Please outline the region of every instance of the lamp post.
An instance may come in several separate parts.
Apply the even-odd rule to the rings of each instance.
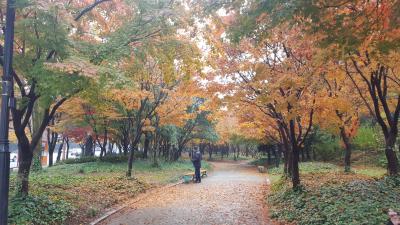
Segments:
[[[7,5],[6,22],[3,59],[3,66],[2,89],[1,101],[0,122],[0,225],[7,225],[8,213],[9,176],[10,172],[10,156],[8,135],[9,127],[9,110],[10,106],[13,107],[13,83],[12,66],[13,50],[14,32],[15,10],[15,0],[7,0]]]

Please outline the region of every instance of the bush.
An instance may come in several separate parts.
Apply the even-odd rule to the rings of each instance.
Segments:
[[[390,208],[399,210],[400,194],[400,178],[389,178],[376,181],[366,180],[357,180],[338,185],[328,185],[315,189],[299,191],[294,191],[290,189],[284,190],[280,189],[268,197],[272,207],[272,217],[286,221],[295,221],[299,225],[329,225],[333,224],[338,225],[360,224],[369,225],[384,224],[388,220],[387,211]]]
[[[85,156],[80,158],[68,159],[65,160],[60,163],[61,164],[75,164],[91,162],[95,162],[99,161],[105,162],[116,163],[127,162],[129,156],[127,155],[106,155],[100,160],[100,158],[95,156]],[[141,153],[135,153],[134,159],[135,158],[139,158],[143,156],[143,154]]]
[[[372,126],[368,125],[363,125],[358,129],[357,134],[354,138],[353,140],[353,144],[355,148],[355,149],[364,151],[371,150],[377,150],[385,145],[382,142],[382,138],[380,134],[380,130]]]
[[[127,162],[128,160],[128,156],[122,155],[106,155],[106,157],[105,155],[101,161],[105,162],[116,163]]]
[[[51,225],[64,224],[64,222],[71,213],[72,208],[70,204],[62,200],[54,201],[45,196],[30,196],[23,198],[19,197],[15,197],[10,200],[9,215],[9,224],[22,225]]]
[[[91,162],[95,162],[99,159],[97,157],[93,156],[86,156],[84,157],[71,159],[67,159],[63,161],[62,162],[62,163],[67,164],[75,164]]]
[[[328,133],[318,130],[316,134],[314,135],[314,139],[312,143],[312,148],[315,153],[317,157],[317,160],[328,161],[339,157],[342,155],[343,151],[340,145],[340,139]]]
[[[267,165],[267,160],[269,159],[265,158],[261,158],[253,160],[248,164],[258,166],[263,166]]]

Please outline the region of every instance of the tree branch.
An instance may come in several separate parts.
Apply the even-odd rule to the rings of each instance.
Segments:
[[[87,13],[94,9],[96,6],[102,3],[107,2],[112,0],[95,0],[93,4],[87,6],[75,16],[74,20],[77,21],[83,16]]]

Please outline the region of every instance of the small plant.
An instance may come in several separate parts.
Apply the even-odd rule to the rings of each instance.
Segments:
[[[65,164],[76,164],[80,163],[95,162],[99,159],[98,158],[93,156],[86,156],[84,157],[72,159],[67,159],[62,162]]]
[[[99,210],[96,208],[90,207],[87,212],[87,215],[90,217],[94,217],[98,214]]]
[[[128,160],[128,156],[122,155],[107,155],[103,157],[101,161],[105,162],[116,163],[127,162]]]
[[[85,173],[85,171],[84,167],[80,167],[82,168],[79,168],[78,173],[83,174]]]
[[[17,197],[11,198],[10,202],[9,213],[9,224],[32,224],[49,225],[64,224],[64,222],[72,212],[72,208],[70,204],[62,200],[52,200],[45,196],[29,196],[25,197]]]

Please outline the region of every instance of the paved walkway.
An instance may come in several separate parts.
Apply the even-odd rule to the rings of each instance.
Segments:
[[[199,184],[183,184],[155,193],[112,216],[103,222],[102,225],[108,224],[113,225],[126,225],[130,224],[141,225],[240,225],[266,225],[273,224],[268,221],[264,200],[267,181],[266,176],[257,172],[255,168],[242,163],[220,163],[213,163],[214,171]]]

